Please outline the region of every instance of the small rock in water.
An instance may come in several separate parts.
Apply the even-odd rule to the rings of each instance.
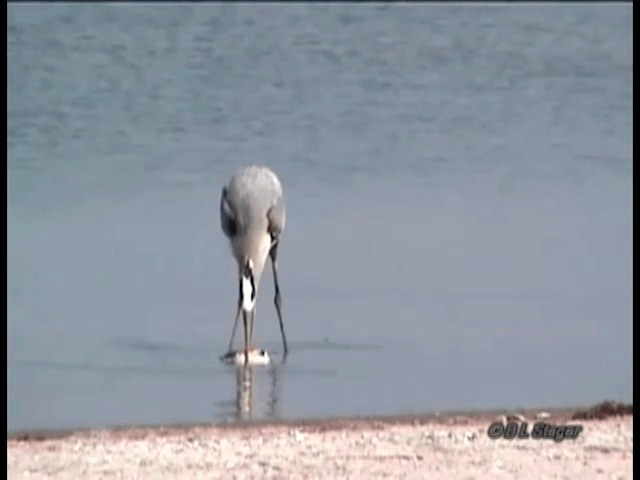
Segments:
[[[268,365],[271,361],[270,356],[266,350],[258,349],[254,349],[248,352],[248,365]],[[229,365],[245,365],[245,354],[244,350],[240,350],[236,351],[231,351],[220,357],[221,361]]]
[[[516,414],[511,414],[506,416],[506,420],[509,422],[523,422],[525,421],[525,417],[523,415],[515,413]]]

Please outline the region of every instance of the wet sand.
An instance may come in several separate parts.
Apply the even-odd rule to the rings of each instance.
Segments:
[[[573,409],[510,412],[454,412],[441,415],[424,415],[270,423],[265,422],[214,426],[132,427],[99,430],[14,433],[8,436],[8,478],[181,478],[531,478],[632,478],[633,417],[613,410],[602,415],[584,411],[580,414]],[[512,420],[521,429],[523,418],[528,426],[528,433],[532,434],[536,421],[558,426],[579,425],[583,427],[575,439],[490,439],[488,433],[489,425]]]

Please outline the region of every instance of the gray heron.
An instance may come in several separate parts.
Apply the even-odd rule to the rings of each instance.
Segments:
[[[231,351],[239,317],[242,310],[244,330],[244,349],[245,365],[248,364],[249,352],[253,344],[253,328],[258,287],[268,255],[271,261],[275,291],[274,302],[279,322],[285,356],[288,350],[282,319],[280,292],[277,273],[277,254],[280,237],[284,229],[286,216],[283,190],[280,182],[275,173],[265,166],[251,165],[238,170],[223,189],[220,202],[221,227],[230,242],[232,251],[238,266],[239,293],[236,314],[228,350]]]

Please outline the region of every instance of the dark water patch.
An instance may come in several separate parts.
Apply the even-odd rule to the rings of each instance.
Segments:
[[[384,347],[381,345],[366,344],[350,343],[344,343],[327,339],[320,341],[301,341],[291,342],[291,347],[292,351],[327,351],[371,351],[380,350]]]
[[[34,360],[22,360],[18,359],[11,362],[14,366],[31,368],[73,371],[109,373],[114,373],[131,375],[174,376],[194,376],[199,377],[217,375],[221,374],[221,369],[212,367],[197,367],[179,368],[166,366],[111,365],[88,363],[58,362],[54,361]]]
[[[120,349],[147,352],[156,352],[160,353],[169,352],[183,352],[189,349],[188,348],[180,345],[163,342],[155,342],[142,339],[128,338],[115,338],[108,342],[110,345]]]

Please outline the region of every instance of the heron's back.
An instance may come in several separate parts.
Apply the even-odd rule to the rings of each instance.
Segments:
[[[283,192],[279,179],[268,167],[252,165],[242,169],[233,176],[227,187],[227,200],[235,212],[244,232],[248,232],[255,228],[266,232],[267,220],[266,215],[270,208],[283,199]]]

